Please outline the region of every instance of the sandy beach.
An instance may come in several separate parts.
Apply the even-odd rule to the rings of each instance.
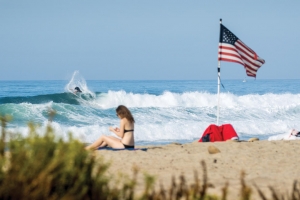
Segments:
[[[201,181],[203,172],[200,162],[205,161],[207,167],[208,181],[215,187],[208,190],[209,193],[221,194],[221,189],[227,181],[229,184],[229,190],[228,199],[238,199],[241,186],[240,181],[241,173],[242,169],[246,174],[245,179],[246,183],[252,188],[252,199],[260,199],[254,186],[254,182],[266,195],[270,195],[270,191],[269,186],[273,186],[276,190],[282,194],[291,191],[294,180],[299,180],[300,170],[298,165],[300,162],[300,158],[298,154],[298,149],[300,141],[266,141],[244,142],[227,142],[199,143],[197,141],[187,144],[173,144],[158,146],[137,146],[137,148],[146,148],[147,151],[138,150],[134,151],[119,151],[101,150],[96,152],[97,155],[103,156],[105,160],[112,162],[108,172],[113,176],[117,177],[119,173],[126,174],[130,177],[132,176],[132,169],[134,165],[139,168],[138,182],[143,182],[143,174],[147,173],[156,177],[156,183],[162,183],[166,189],[170,186],[172,176],[175,176],[177,181],[181,174],[184,174],[188,184],[194,183],[194,171],[197,170]],[[207,151],[209,146],[213,146],[219,149],[220,153],[211,154]],[[142,185],[136,189],[142,190]]]

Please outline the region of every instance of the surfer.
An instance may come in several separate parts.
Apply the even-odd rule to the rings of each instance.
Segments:
[[[97,140],[92,144],[86,147],[87,150],[96,150],[99,148],[108,146],[117,149],[133,149],[134,147],[134,119],[131,113],[128,109],[128,108],[122,105],[121,105],[117,107],[116,112],[117,117],[120,119],[120,128],[117,128],[109,127],[109,131],[115,133],[118,137],[122,138],[121,139],[111,136],[101,135],[99,139]]]
[[[77,92],[81,93],[82,92],[79,87],[75,87],[74,91],[75,95]]]

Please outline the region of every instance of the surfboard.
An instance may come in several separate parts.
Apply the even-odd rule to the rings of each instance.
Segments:
[[[80,95],[79,94],[75,92],[76,91],[69,88],[68,91],[74,95],[78,97],[80,97]]]

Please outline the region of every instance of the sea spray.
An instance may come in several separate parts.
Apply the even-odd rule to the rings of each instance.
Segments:
[[[78,87],[79,87],[82,92],[81,93],[90,95],[90,96],[94,97],[95,95],[94,93],[90,91],[87,85],[85,80],[81,75],[77,69],[73,74],[71,79],[65,87],[65,91],[68,92],[74,93],[75,95],[75,88]]]

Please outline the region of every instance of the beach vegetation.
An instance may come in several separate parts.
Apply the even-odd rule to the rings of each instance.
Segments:
[[[0,153],[0,199],[74,199],[121,200],[173,200],[177,199],[194,200],[224,200],[228,199],[229,183],[223,187],[221,196],[209,193],[207,189],[214,186],[208,182],[206,163],[203,161],[200,162],[203,171],[201,181],[196,170],[194,173],[194,184],[188,184],[184,176],[172,177],[172,181],[170,186],[166,188],[162,185],[156,187],[155,177],[146,173],[144,175],[144,191],[136,193],[138,167],[133,166],[133,173],[131,177],[126,176],[119,180],[112,180],[108,173],[109,163],[104,160],[101,156],[95,156],[95,152],[84,150],[85,145],[78,140],[73,138],[71,132],[66,140],[57,137],[49,122],[44,134],[38,134],[36,130],[36,125],[29,123],[29,134],[26,136],[13,132],[6,131],[6,125],[12,118],[8,116],[0,116],[1,124]],[[294,182],[292,193],[287,195],[277,194],[274,188],[270,187],[271,195],[271,199],[300,199],[300,193],[297,182]],[[240,195],[237,199],[247,200],[251,199],[252,189],[245,183],[245,175],[242,171],[241,178],[241,188]],[[255,185],[261,199],[268,200],[267,196]]]

